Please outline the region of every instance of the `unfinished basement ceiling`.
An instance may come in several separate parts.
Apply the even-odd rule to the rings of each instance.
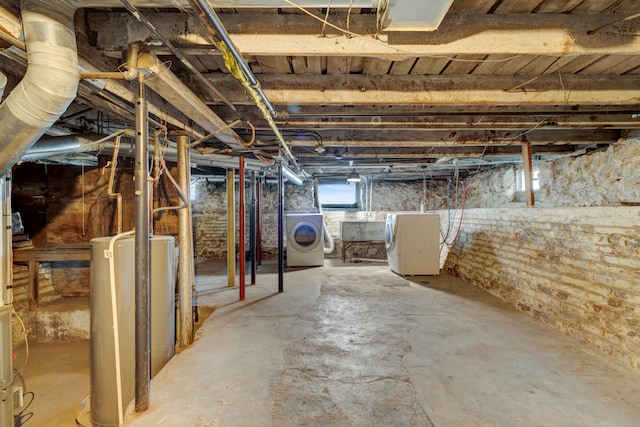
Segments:
[[[377,9],[378,1],[337,2],[307,1],[304,10],[287,0],[241,2],[210,2],[276,111],[275,121],[303,170],[310,175],[346,175],[354,167],[359,173],[401,178],[450,176],[457,167],[463,175],[510,163],[520,163],[523,143],[531,143],[534,162],[609,145],[640,127],[637,104],[640,99],[640,37],[640,0],[459,0],[441,2],[446,13],[436,31],[416,31],[415,25],[395,31],[386,30],[392,2],[379,2],[390,7]],[[241,118],[232,130],[197,146],[201,154],[221,153],[263,160],[279,155],[278,140],[240,83],[228,71],[218,48],[186,0],[178,8],[148,7],[156,2],[131,1],[158,32],[154,33],[123,7],[78,9],[75,19],[79,55],[101,72],[121,70],[131,44],[139,43],[149,68],[160,67],[170,76],[149,78],[150,96],[152,125],[163,123],[171,130],[185,129],[197,138]],[[108,134],[120,128],[132,128],[133,103],[126,93],[136,93],[136,82],[117,81],[101,92],[81,86],[78,97],[49,134]],[[169,90],[182,91],[173,79],[190,89],[217,119],[189,113]],[[5,50],[0,67],[10,77],[5,96],[22,77],[26,65],[18,54]],[[2,20],[7,33],[19,37],[19,1],[8,1]],[[207,81],[205,85],[156,35],[168,40]],[[255,127],[255,143],[248,149],[241,144],[253,135],[247,120]],[[241,3],[243,7],[221,7]],[[414,0],[416,9],[424,4]]]

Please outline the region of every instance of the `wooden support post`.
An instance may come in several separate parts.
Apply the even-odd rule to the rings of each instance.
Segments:
[[[39,265],[39,261],[28,261],[28,265],[29,303],[29,310],[34,310],[37,306],[39,298],[39,286],[38,281]]]
[[[523,166],[524,174],[524,189],[526,197],[527,206],[532,208],[535,204],[533,186],[532,154],[531,143],[527,141],[523,141],[522,144]]]

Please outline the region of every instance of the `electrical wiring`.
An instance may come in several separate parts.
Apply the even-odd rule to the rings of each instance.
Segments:
[[[533,127],[516,135],[512,137],[496,138],[496,140],[503,141],[510,141],[515,140],[533,131],[541,126],[545,123],[546,123],[549,118],[549,116],[547,116]],[[486,150],[486,145],[485,148]]]
[[[23,398],[29,396],[32,398],[24,406],[24,407],[18,414],[14,415],[14,427],[18,427],[22,426],[34,416],[34,412],[30,412],[24,413],[31,405],[35,399],[35,393],[30,391],[23,393]]]
[[[250,141],[247,143],[243,143],[245,147],[250,147],[254,144],[256,135],[256,131],[254,126],[248,120],[247,123],[250,127],[252,132]]]
[[[311,17],[323,23],[323,34],[324,32],[324,27],[327,26],[336,30],[348,36],[369,40],[385,47],[397,53],[403,53],[411,55],[416,55],[409,50],[391,46],[374,36],[373,38],[360,34],[351,31],[329,22],[328,19],[320,17],[307,9],[291,0],[282,0],[285,2]],[[504,62],[523,56],[521,55],[514,55],[509,57],[497,59],[466,59],[453,57],[445,55],[421,55],[419,56],[435,59],[445,59],[456,62],[492,63]],[[380,24],[380,17],[378,17],[378,28]],[[380,3],[379,1],[378,12],[380,9]]]
[[[462,223],[464,215],[465,204],[466,200],[466,187],[464,183],[464,181],[462,181],[463,193],[463,197],[461,209],[461,213],[457,231],[455,236],[454,239],[450,243],[445,240],[444,243],[445,244],[450,247],[454,245],[456,242],[460,234],[461,230]]]

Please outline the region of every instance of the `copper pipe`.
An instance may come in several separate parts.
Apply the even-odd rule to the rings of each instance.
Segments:
[[[127,71],[121,72],[80,72],[80,79],[114,79],[132,81],[138,76],[138,69],[137,65],[138,61],[139,45],[135,43],[130,46],[127,58],[127,63],[126,65]]]

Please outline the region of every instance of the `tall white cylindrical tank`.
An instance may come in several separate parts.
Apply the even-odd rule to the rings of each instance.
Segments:
[[[111,300],[109,259],[104,256],[112,237],[91,239],[90,290],[90,320],[91,326],[90,365],[90,409],[91,421],[95,427],[110,427],[119,425],[119,417],[116,387],[116,370]],[[152,236],[150,240],[150,313],[151,377],[155,375],[174,354],[175,342],[175,271],[174,238],[170,236]],[[115,278],[120,355],[120,373],[122,388],[122,407],[124,411],[135,394],[135,240],[132,235],[116,240],[113,253],[115,264]]]

